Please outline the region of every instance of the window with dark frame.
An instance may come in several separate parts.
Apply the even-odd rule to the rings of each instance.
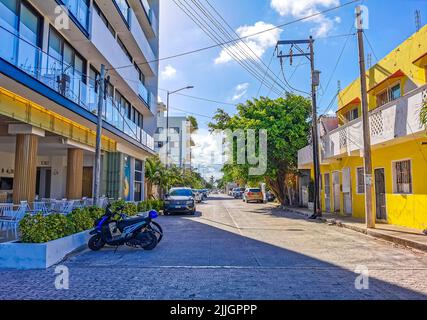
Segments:
[[[93,2],[95,10],[100,17],[103,22],[110,32],[115,39],[116,37],[116,33],[114,29],[104,14],[95,1]]]
[[[376,98],[377,102],[377,107],[383,106],[384,105],[392,101],[399,99],[401,96],[401,87],[400,83],[395,85],[384,90],[378,94]]]
[[[364,194],[365,192],[365,183],[364,178],[365,172],[363,167],[359,167],[361,168],[357,168],[356,175],[357,173],[357,180],[356,178],[357,184],[357,193],[360,194]]]
[[[129,27],[130,19],[130,7],[127,1],[128,0],[113,0],[116,4],[119,9],[121,14],[125,20],[126,23]]]
[[[411,160],[402,161],[394,162],[393,166],[394,182],[394,193],[401,194],[412,194],[412,185],[411,164]]]
[[[132,64],[133,60],[133,59],[131,55],[122,41],[119,37],[117,37],[117,41],[119,45],[122,49],[123,51],[131,62]]]
[[[39,68],[40,62],[39,51],[42,47],[43,23],[43,18],[27,1],[13,0],[0,0],[0,12],[2,13],[0,17],[0,25],[5,31],[1,33],[2,44],[0,47],[0,56],[5,59],[15,64],[28,73],[34,76],[38,75],[40,71]]]
[[[143,174],[143,161],[142,161],[135,159],[135,166],[134,185],[134,201],[141,201],[142,199],[142,194]]]
[[[349,122],[359,118],[359,109],[357,108],[355,108],[346,113],[346,118]]]

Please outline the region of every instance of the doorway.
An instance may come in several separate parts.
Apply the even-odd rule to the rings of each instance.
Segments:
[[[341,190],[340,181],[340,172],[333,172],[332,176],[333,182],[333,186],[334,206],[334,212],[340,212],[341,209],[340,204],[340,194]]]
[[[93,167],[84,167],[83,170],[83,174],[82,193],[82,197],[92,198],[93,182]]]
[[[375,169],[375,185],[376,207],[376,216],[377,220],[382,221],[387,221],[386,205],[386,201],[385,178],[385,172],[384,168],[378,168],[380,169]]]
[[[331,210],[331,196],[330,179],[330,175],[329,173],[325,173],[324,175],[325,183],[325,210],[326,212],[330,212]]]
[[[49,167],[39,167],[37,168],[36,179],[36,195],[37,195],[39,199],[48,198],[50,198],[51,194],[51,168]]]
[[[343,204],[344,214],[349,215],[353,214],[352,213],[352,207],[351,186],[351,173],[350,168],[344,168],[342,172],[342,186],[343,200]]]

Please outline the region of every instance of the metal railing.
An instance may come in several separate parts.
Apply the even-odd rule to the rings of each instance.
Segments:
[[[0,38],[3,44],[0,47],[0,57],[20,69],[81,107],[97,115],[98,95],[95,84],[95,79],[91,79],[77,70],[53,57],[27,41],[19,37],[12,31],[8,30],[4,27],[0,25]],[[154,139],[124,115],[122,111],[116,105],[112,98],[108,97],[105,102],[103,114],[104,120],[130,137],[153,150],[154,150]],[[150,93],[145,87],[144,95],[150,104]]]

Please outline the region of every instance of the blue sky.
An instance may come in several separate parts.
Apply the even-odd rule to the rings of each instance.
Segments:
[[[309,21],[299,22],[275,31],[266,33],[255,38],[250,46],[267,65],[272,57],[276,39],[293,39],[306,38],[311,34],[317,39],[315,43],[315,54],[316,68],[322,72],[321,77],[322,85],[319,89],[319,112],[323,113],[337,92],[337,80],[345,87],[358,76],[357,44],[355,35],[350,37],[335,74],[330,76],[347,39],[345,36],[335,37],[330,36],[347,34],[354,23],[354,15],[355,3]],[[220,59],[221,47],[161,62],[159,88],[173,90],[192,84],[195,88],[184,93],[205,98],[232,103],[243,102],[256,96],[259,89],[260,83],[237,63],[226,59]],[[246,35],[266,29],[268,25],[279,25],[313,13],[345,3],[349,0],[208,0],[232,27],[240,34]],[[423,25],[427,18],[427,0],[366,0],[361,2],[369,8],[369,28],[366,32],[373,50],[366,43],[366,54],[373,52],[372,63],[376,62],[375,56],[380,59],[408,37],[415,32],[415,10],[420,9]],[[160,58],[206,46],[212,45],[213,41],[190,20],[176,5],[172,0],[160,0],[161,7],[160,24]],[[177,95],[171,98],[171,115],[182,115],[186,112],[212,116],[217,108],[221,107],[233,114],[235,106],[217,104],[200,101]],[[290,82],[293,87],[308,92],[310,88],[310,75],[309,65],[303,62],[294,73],[294,69],[302,58],[295,58],[293,67],[285,63],[285,72],[288,78],[294,74]],[[200,137],[202,141],[206,140],[206,129],[209,118],[197,116],[201,128]],[[280,68],[278,59],[274,58],[270,67],[273,72],[279,72]],[[259,95],[267,95],[270,90],[263,87]],[[164,102],[167,96],[164,91],[160,91],[160,97]],[[207,149],[206,141],[198,148]],[[270,92],[272,99],[278,96]],[[326,86],[330,79],[330,84],[327,91]],[[331,110],[336,111],[336,103]],[[199,0],[206,5],[205,0]]]

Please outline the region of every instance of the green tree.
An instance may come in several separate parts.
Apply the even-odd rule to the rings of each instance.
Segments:
[[[288,188],[291,188],[289,176],[297,174],[297,151],[307,145],[310,129],[309,121],[311,105],[310,100],[294,94],[289,94],[284,98],[274,100],[267,98],[256,99],[237,106],[237,115],[231,116],[221,109],[217,111],[213,122],[209,124],[210,130],[222,130],[229,129],[233,131],[239,129],[253,129],[257,130],[266,129],[268,133],[267,154],[267,172],[262,176],[248,176],[249,165],[228,164],[223,167],[224,181],[229,182],[233,181],[243,185],[248,184],[252,185],[261,181],[265,181],[270,189],[274,192],[280,202],[284,205],[289,195]],[[234,150],[235,155],[238,150]]]
[[[192,133],[199,129],[198,123],[197,119],[193,116],[188,116],[187,119],[190,123],[191,127],[191,133]]]

